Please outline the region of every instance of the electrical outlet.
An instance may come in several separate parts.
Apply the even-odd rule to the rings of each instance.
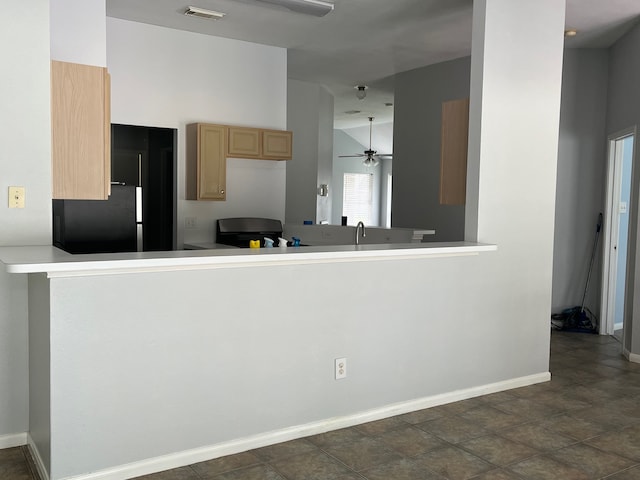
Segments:
[[[188,229],[196,229],[197,227],[197,217],[185,217],[185,228]]]
[[[347,359],[345,358],[337,358],[339,359],[335,359],[335,378],[336,380],[346,378],[347,374]]]
[[[25,208],[25,188],[20,186],[9,186],[8,202],[9,208]]]

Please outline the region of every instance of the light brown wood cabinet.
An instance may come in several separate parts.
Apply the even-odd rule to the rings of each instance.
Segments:
[[[187,200],[213,200],[224,201],[226,197],[226,141],[229,128],[223,125],[218,125],[197,123],[187,125],[186,131],[187,177]]]
[[[200,123],[188,124],[186,128],[187,178],[186,200],[215,200],[222,201],[226,200],[226,157],[255,159],[286,160],[292,157],[292,131],[267,130],[255,128]]]
[[[279,160],[290,160],[292,157],[292,132],[288,131],[261,129],[255,128],[229,126],[227,153],[229,157],[256,159]]]
[[[440,204],[447,205],[464,205],[466,200],[467,155],[468,141],[469,109],[469,98],[443,102],[442,109],[441,142],[440,189]]]
[[[54,199],[107,199],[110,191],[110,78],[106,68],[56,61],[51,61],[52,176],[52,195]]]
[[[262,130],[262,157],[267,159],[288,160],[292,158],[292,131]]]
[[[250,158],[260,158],[261,148],[261,132],[258,128],[236,127],[230,126],[228,129],[228,147],[227,152],[229,157]]]

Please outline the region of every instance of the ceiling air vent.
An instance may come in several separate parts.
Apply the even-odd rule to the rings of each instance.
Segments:
[[[200,17],[201,18],[218,20],[224,17],[225,13],[204,9],[192,6],[188,6],[184,14],[188,16]]]

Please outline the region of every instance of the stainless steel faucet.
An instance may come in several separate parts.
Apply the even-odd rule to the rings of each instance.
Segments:
[[[360,227],[362,227],[362,238],[366,237],[366,229],[364,223],[361,221],[359,221],[356,227],[355,234],[355,245],[359,245],[359,239]]]

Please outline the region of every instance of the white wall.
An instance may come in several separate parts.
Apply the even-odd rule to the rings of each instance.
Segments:
[[[333,215],[330,222],[335,225],[340,225],[343,211],[344,173],[364,173],[373,175],[373,212],[380,212],[381,190],[383,164],[389,161],[383,159],[378,167],[373,168],[363,165],[363,157],[347,158],[337,158],[341,155],[351,155],[363,152],[368,146],[364,146],[355,141],[351,136],[341,130],[334,130],[334,144],[333,177],[330,193],[333,203]],[[348,225],[356,225],[354,219],[348,219]],[[376,222],[372,225],[376,226],[381,223]]]
[[[393,180],[392,176],[393,166],[393,159],[389,158],[382,160],[380,165],[381,169],[380,176],[381,174],[380,219],[380,225],[390,229],[392,223],[392,214],[393,206],[391,201],[392,199],[392,186]],[[388,191],[391,187],[391,192]]]
[[[500,335],[515,346],[514,357],[504,357],[505,362],[520,356],[533,355],[541,365],[548,365],[549,345],[556,175],[562,68],[565,2],[554,0],[530,0],[515,2],[508,0],[477,0],[474,5],[471,82],[470,124],[465,232],[466,239],[498,244],[498,251],[493,263],[485,266],[486,277],[479,289],[484,291],[489,300],[475,314],[482,324],[498,313],[504,330]],[[496,343],[483,336],[488,345]]]
[[[105,0],[50,0],[51,50],[51,59],[61,61],[106,67],[106,9]]]
[[[286,223],[291,224],[295,223],[302,224],[304,220],[321,221],[330,219],[332,208],[329,197],[318,197],[317,190],[320,183],[328,183],[331,178],[331,163],[333,152],[333,98],[321,85],[289,79],[287,96],[287,121],[288,129],[293,131],[293,159],[288,166],[286,184]]]
[[[50,80],[49,53],[49,2],[45,0],[3,3],[0,19],[0,57],[5,67],[0,78],[0,117],[1,122],[0,139],[2,150],[0,157],[0,246],[51,244]],[[0,448],[24,443],[23,433],[28,430],[27,291],[26,277],[5,274],[0,268]],[[13,185],[26,187],[25,209],[7,209],[7,188]]]
[[[552,311],[558,312],[565,308],[580,305],[585,285],[599,213],[603,211],[603,190],[606,179],[605,169],[606,161],[606,136],[605,132],[608,64],[608,51],[604,49],[566,49],[564,57],[556,200],[553,283]],[[600,255],[597,255],[585,305],[598,316],[600,306],[601,271]]]
[[[403,402],[421,409],[421,402],[455,398],[456,391],[476,388],[475,395],[485,392],[481,387],[500,382],[503,389],[533,374],[532,382],[547,379],[548,346],[529,336],[530,328],[495,308],[489,316],[478,316],[503,298],[502,292],[482,288],[497,251],[476,256],[305,264],[59,278],[50,279],[52,299],[52,422],[53,480],[91,472],[97,479],[101,470],[122,465],[125,473],[150,473],[127,468],[169,468],[256,446],[256,435],[261,442],[278,441],[304,432],[307,425],[331,430],[344,415],[352,425],[374,408],[392,416],[394,405]],[[334,380],[334,358],[348,357],[349,373],[345,380]],[[276,305],[277,314],[265,317],[264,305]],[[382,290],[370,282],[383,278]],[[287,288],[261,288],[265,285],[283,285]]]
[[[28,428],[29,442],[34,448],[34,453],[51,479],[51,451],[51,393],[52,389],[51,380],[51,336],[52,328],[50,322],[50,309],[52,301],[50,297],[49,283],[45,274],[35,274],[28,277],[29,339],[28,343],[29,351],[29,370],[28,374],[29,388],[29,423]]]
[[[107,18],[107,62],[112,82],[112,123],[178,128],[178,247],[184,242],[212,242],[215,231],[215,219],[238,216],[268,217],[284,220],[285,200],[286,162],[238,159],[227,159],[227,200],[223,202],[185,201],[185,127],[187,123],[201,122],[280,129],[286,129],[286,50],[277,48],[170,29],[116,19]],[[197,218],[197,228],[183,231],[184,219],[188,216]]]
[[[345,129],[341,130],[361,145],[360,150],[344,150],[339,154],[347,154],[360,153],[369,148],[369,141],[371,135],[371,145],[372,149],[380,153],[384,153],[393,154],[393,133],[394,125],[392,121],[387,123],[374,124],[371,132],[369,125]],[[380,164],[377,170],[374,174],[379,178],[379,199],[373,200],[379,203],[379,209],[380,213],[377,224],[381,226],[391,227],[391,223],[385,224],[388,212],[387,203],[388,203],[387,192],[389,185],[389,176],[392,172],[393,160],[389,157],[379,158]],[[340,221],[340,214],[332,216]],[[336,159],[337,155],[334,155],[334,166],[336,163]]]

